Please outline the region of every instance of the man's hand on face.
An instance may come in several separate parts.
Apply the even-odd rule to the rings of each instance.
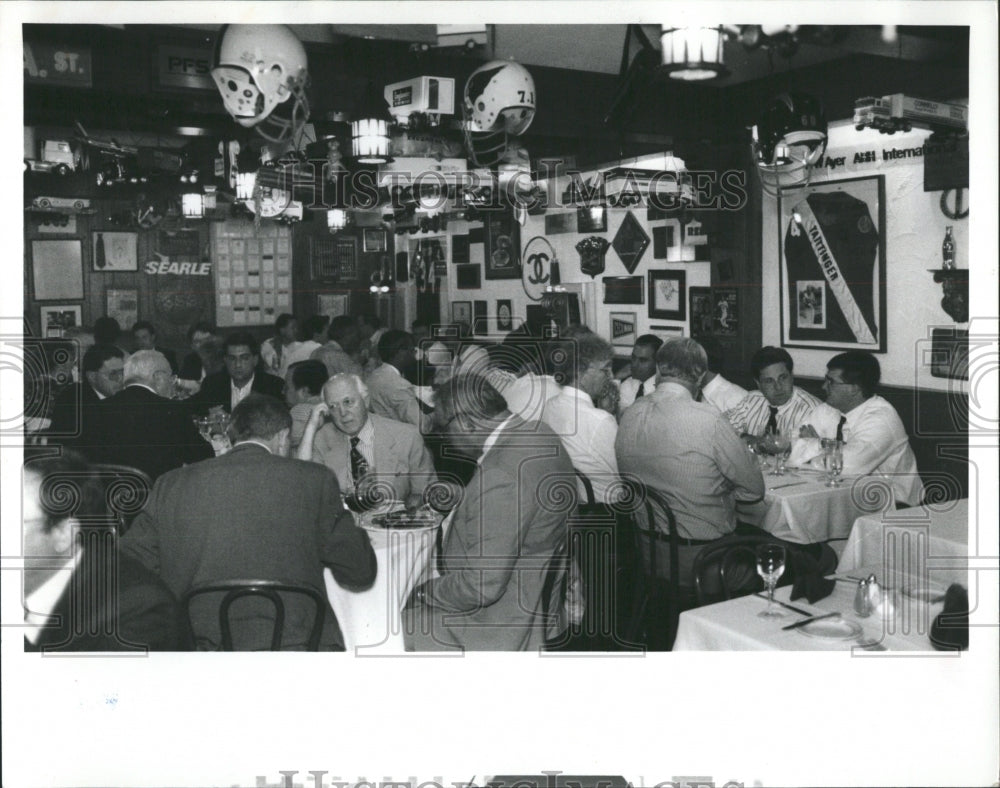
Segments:
[[[330,411],[325,402],[320,402],[313,406],[309,419],[308,426],[310,425],[317,428],[321,426],[327,418],[331,416]]]

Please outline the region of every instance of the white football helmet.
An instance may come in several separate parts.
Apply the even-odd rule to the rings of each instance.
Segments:
[[[214,67],[211,72],[227,110],[236,122],[242,126],[256,129],[263,137],[274,142],[284,142],[293,134],[298,134],[310,115],[304,88],[308,82],[307,59],[304,47],[292,31],[284,25],[227,25],[222,30],[217,43]],[[292,99],[287,117],[272,115],[276,108]]]
[[[467,116],[470,121],[472,131],[479,132],[505,131],[511,135],[520,135],[529,127],[534,117],[536,104],[534,82],[528,70],[514,61],[491,61],[476,69],[469,77],[465,84],[464,101]]]

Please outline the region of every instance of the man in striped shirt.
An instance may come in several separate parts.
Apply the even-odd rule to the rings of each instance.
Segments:
[[[821,404],[821,400],[794,385],[793,376],[793,361],[789,353],[783,349],[767,345],[755,353],[751,361],[752,373],[759,390],[749,392],[740,403],[725,414],[733,427],[740,435],[760,436],[769,431],[795,436],[812,409]]]

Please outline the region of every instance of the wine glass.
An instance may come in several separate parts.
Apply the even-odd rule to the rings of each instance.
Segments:
[[[843,442],[835,439],[822,439],[821,443],[823,450],[823,459],[824,467],[827,472],[826,487],[838,487],[841,481],[840,474],[843,469]]]
[[[785,615],[777,609],[773,608],[774,589],[785,568],[786,556],[785,547],[771,543],[759,545],[756,550],[757,572],[764,580],[767,586],[768,594],[768,606],[766,610],[758,614],[761,618],[781,618]]]
[[[780,432],[773,431],[769,431],[761,437],[759,444],[759,448],[766,453],[775,456],[775,465],[774,470],[770,472],[770,475],[777,476],[783,476],[785,472],[784,465],[791,452],[791,437]]]
[[[198,417],[196,416],[192,418],[202,438],[207,442],[211,443],[211,428],[212,422],[209,417]]]

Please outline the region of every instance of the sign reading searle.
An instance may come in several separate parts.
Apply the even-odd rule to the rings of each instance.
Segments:
[[[144,265],[144,269],[147,274],[160,275],[172,274],[177,275],[197,275],[208,276],[211,272],[211,263],[207,262],[173,262],[166,260],[161,261],[149,261]]]

